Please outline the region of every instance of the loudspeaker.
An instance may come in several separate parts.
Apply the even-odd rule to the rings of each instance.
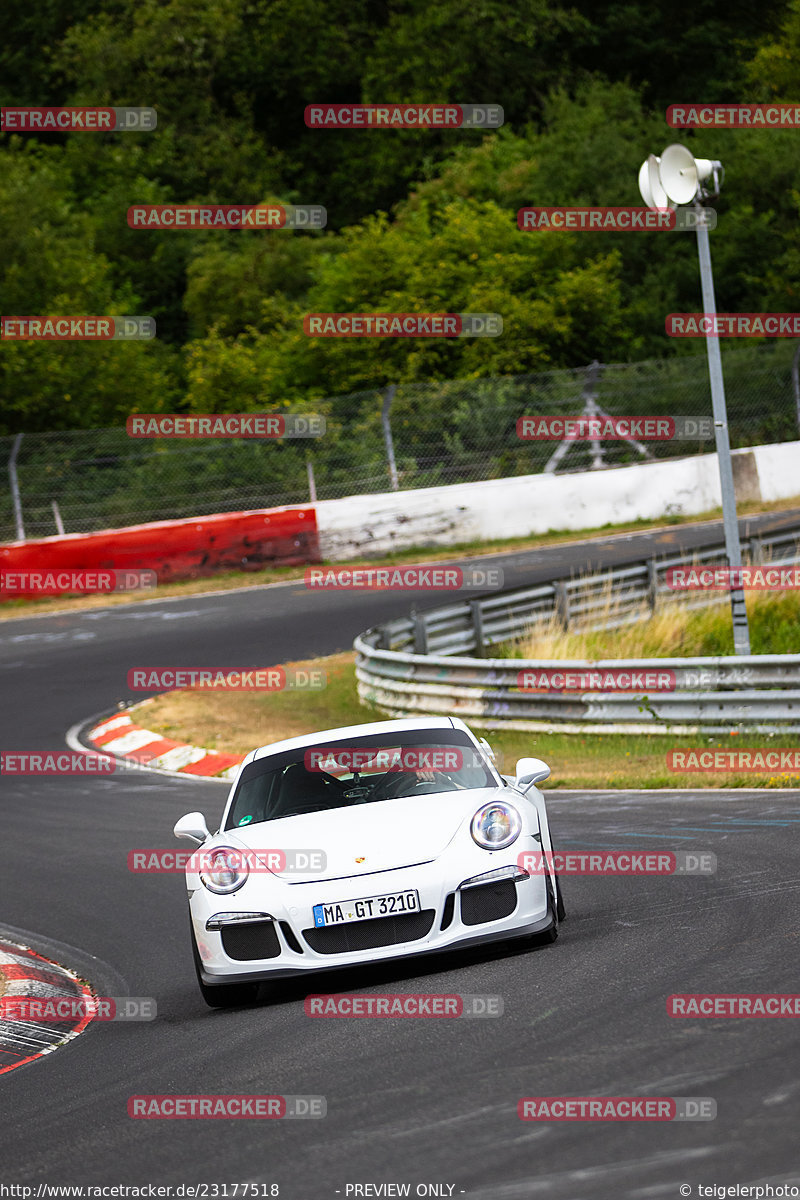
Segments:
[[[713,173],[715,164],[712,160],[702,159],[695,159],[687,148],[679,144],[672,144],[663,151],[659,167],[660,182],[664,190],[671,200],[678,204],[690,203],[697,194],[700,183],[710,177]]]
[[[659,167],[661,160],[652,154],[642,164],[639,173],[638,182],[640,193],[646,205],[652,209],[670,208],[669,199],[659,177]]]

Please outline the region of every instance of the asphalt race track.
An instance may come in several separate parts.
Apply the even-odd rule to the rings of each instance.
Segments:
[[[434,1184],[482,1200],[678,1197],[680,1185],[762,1182],[798,1184],[798,1024],[790,1019],[671,1019],[665,1001],[675,992],[797,992],[800,954],[800,792],[567,794],[547,798],[557,847],[710,850],[719,858],[716,877],[576,878],[563,881],[568,918],[555,945],[524,951],[496,948],[315,977],[314,982],[283,984],[253,1008],[218,1012],[206,1008],[197,991],[190,957],[185,896],[180,875],[132,875],[125,865],[129,849],[173,845],[171,827],[181,813],[200,808],[214,825],[227,790],[221,783],[170,779],[138,771],[107,779],[3,778],[0,935],[23,940],[89,979],[99,993],[156,997],[159,1017],[152,1023],[93,1025],[69,1046],[0,1077],[0,1155],[7,1178],[21,1184],[277,1183],[288,1200],[327,1200],[358,1184]],[[67,728],[127,700],[126,671],[132,665],[253,667],[347,649],[364,627],[408,610],[415,596],[308,592],[299,583],[275,587],[0,623],[3,750],[62,749]],[[482,993],[502,996],[504,1016],[485,1020],[312,1020],[304,1014],[302,998],[307,991]],[[126,1114],[129,1095],[179,1093],[324,1095],[328,1117],[314,1121],[134,1121]],[[713,1097],[719,1112],[712,1123],[531,1123],[517,1119],[520,1097],[661,1095]],[[569,546],[503,556],[507,587],[537,581],[587,565],[587,546]],[[638,558],[661,544],[691,546],[720,534],[708,526],[594,542],[593,564]]]

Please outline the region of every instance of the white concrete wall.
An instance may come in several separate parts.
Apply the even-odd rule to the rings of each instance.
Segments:
[[[335,561],[415,547],[456,544],[472,540],[492,540],[557,530],[578,530],[670,515],[694,515],[721,505],[716,454],[639,464],[607,470],[556,475],[543,474],[317,502],[316,507],[322,557]],[[762,498],[767,501],[800,495],[800,441],[735,451],[737,455],[753,454]]]
[[[755,447],[753,453],[756,461],[761,497],[765,501],[778,500],[800,494],[800,442],[773,444]]]

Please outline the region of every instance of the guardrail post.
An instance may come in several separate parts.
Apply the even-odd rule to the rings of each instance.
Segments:
[[[390,419],[390,413],[394,396],[397,390],[396,385],[390,384],[383,393],[382,402],[381,418],[390,480],[393,491],[399,491],[399,481],[396,464]]]
[[[561,581],[557,581],[552,584],[554,590],[555,598],[555,612],[556,618],[565,630],[569,630],[570,614],[570,609],[569,598],[565,584]]]
[[[14,441],[8,465],[8,469],[16,529],[16,539],[22,542],[26,541],[16,463],[19,450],[24,434],[19,432]]]
[[[469,602],[472,623],[475,639],[475,650],[474,652],[476,657],[483,657],[485,648],[484,635],[482,606],[481,601],[476,599]]]
[[[760,564],[764,562],[763,545],[760,537],[756,536],[750,539],[749,544],[749,556],[751,564]]]
[[[306,460],[309,495],[309,502],[314,505],[317,501],[317,495],[313,463],[310,455]]]
[[[414,623],[414,652],[417,654],[428,654],[428,648],[427,627],[425,621],[424,616],[412,611],[411,615]]]
[[[651,614],[655,612],[658,598],[658,574],[657,565],[655,559],[651,559],[647,561],[648,581],[648,603]]]
[[[65,533],[65,529],[58,504],[56,500],[52,500],[51,504],[58,535],[62,537]]]

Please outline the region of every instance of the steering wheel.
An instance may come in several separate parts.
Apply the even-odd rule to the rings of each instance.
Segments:
[[[385,799],[396,798],[417,789],[427,789],[426,793],[420,790],[417,794],[427,794],[444,790],[457,790],[457,786],[448,773],[444,772],[434,772],[446,780],[450,787],[449,789],[443,789],[436,781],[422,780],[407,773],[399,773],[396,780],[389,780],[379,785],[376,789],[376,793],[382,793]],[[410,779],[411,787],[407,789],[402,785],[408,784]]]

